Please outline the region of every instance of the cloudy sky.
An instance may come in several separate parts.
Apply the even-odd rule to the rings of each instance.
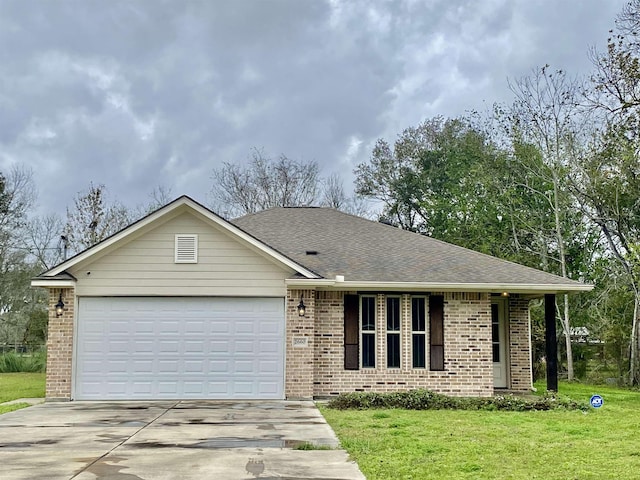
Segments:
[[[368,158],[376,138],[394,139],[401,130],[437,115],[452,117],[511,99],[506,80],[524,76],[544,63],[577,74],[589,73],[590,63],[587,54],[589,47],[605,48],[608,31],[626,0],[240,0],[228,1],[0,0],[0,171],[5,172],[17,163],[33,169],[41,213],[63,213],[78,191],[87,189],[90,182],[107,185],[111,197],[131,206],[148,202],[150,192],[157,186],[171,188],[174,198],[185,193],[207,205],[212,182],[212,170],[225,162],[246,162],[253,148],[263,149],[268,155],[318,161],[324,174],[341,173],[349,190],[354,166]]]

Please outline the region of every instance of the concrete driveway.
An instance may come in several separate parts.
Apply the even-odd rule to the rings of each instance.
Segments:
[[[192,479],[232,480],[237,479],[365,479],[358,468],[338,446],[336,437],[312,402],[282,401],[264,402],[181,401],[177,402],[91,402],[47,403],[0,415],[0,477],[14,480],[25,479],[123,480]],[[325,450],[296,450],[303,444],[331,447]]]

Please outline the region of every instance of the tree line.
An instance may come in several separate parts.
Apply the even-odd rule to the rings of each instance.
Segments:
[[[640,36],[640,0],[633,0],[622,10],[604,50],[590,50],[593,72],[583,79],[545,65],[507,83],[514,97],[510,103],[495,105],[491,111],[454,118],[434,117],[403,130],[393,142],[379,138],[368,160],[356,166],[354,194],[348,196],[338,173],[322,178],[317,161],[294,160],[284,155],[274,158],[255,148],[246,163],[226,163],[212,171],[211,208],[228,219],[275,206],[321,205],[392,223],[399,227],[594,285],[592,293],[559,298],[557,317],[563,333],[564,367],[571,380],[590,352],[570,341],[577,327],[586,327],[600,347],[597,368],[632,385],[640,383]],[[77,194],[65,217],[32,215],[35,191],[30,170],[18,167],[0,174],[0,344],[43,343],[46,332],[46,302],[43,292],[29,288],[29,279],[77,252],[84,250],[172,199],[170,189],[157,187],[144,205],[131,208],[109,198],[106,185],[94,184]],[[544,336],[534,307],[534,339]]]

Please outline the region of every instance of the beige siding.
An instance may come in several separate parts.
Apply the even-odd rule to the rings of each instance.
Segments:
[[[126,244],[113,249],[91,263],[79,264],[70,271],[78,279],[76,293],[80,296],[107,296],[114,295],[151,296],[155,295],[190,296],[285,296],[287,291],[283,281],[293,273],[286,267],[278,265],[216,225],[190,213],[183,213],[158,226],[143,233]],[[174,244],[175,234],[198,234],[198,263],[174,264]]]

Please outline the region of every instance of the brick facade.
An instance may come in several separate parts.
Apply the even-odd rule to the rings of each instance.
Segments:
[[[72,379],[74,322],[74,309],[75,301],[73,288],[49,288],[47,355],[46,400],[71,400]],[[55,305],[58,301],[62,292],[62,299],[65,306],[62,316],[57,317]]]
[[[491,332],[491,299],[488,293],[440,293],[444,298],[445,371],[429,370],[428,333],[427,338],[427,368],[412,368],[411,298],[415,295],[425,296],[428,310],[428,295],[412,294],[376,293],[377,326],[376,347],[376,368],[344,370],[344,294],[357,292],[322,291],[306,290],[288,290],[286,302],[285,375],[285,397],[291,399],[330,396],[349,391],[376,391],[380,392],[419,388],[425,388],[450,395],[467,396],[490,396],[494,393]],[[72,389],[74,318],[74,288],[51,288],[49,292],[49,326],[48,330],[46,400],[70,400]],[[532,386],[529,309],[528,300],[514,296],[508,301],[508,351],[509,389],[519,391],[530,391]],[[386,296],[400,297],[401,315],[401,368],[386,368]],[[63,315],[57,318],[55,308],[61,292],[65,306]],[[297,307],[302,297],[306,308],[305,316],[299,316]]]
[[[385,294],[376,294],[377,312],[376,368],[355,370],[344,370],[344,347],[343,300],[345,292],[318,291],[316,295],[316,312],[313,395],[317,397],[324,397],[350,391],[390,391],[415,388],[425,388],[452,395],[489,396],[493,394],[493,368],[491,358],[491,333],[490,296],[483,293],[444,293],[445,301],[444,329],[445,333],[445,370],[414,369],[411,365],[411,295],[401,294],[402,325],[401,330],[401,368],[386,368],[386,335]]]

